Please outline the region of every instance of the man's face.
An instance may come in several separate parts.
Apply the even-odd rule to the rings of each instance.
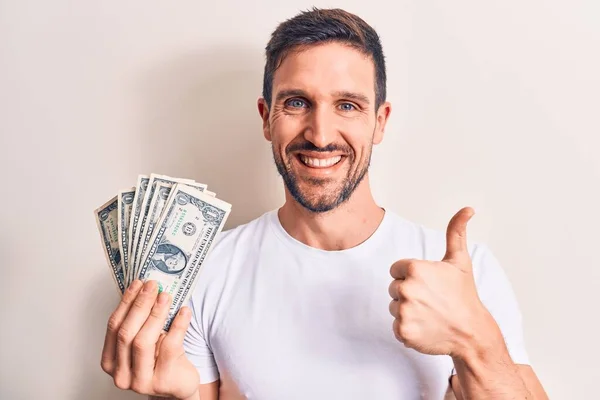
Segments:
[[[165,264],[167,268],[169,271],[173,271],[181,269],[183,266],[183,262],[184,260],[182,255],[181,254],[177,254],[175,255],[171,255],[165,259]]]
[[[384,126],[391,107],[387,103],[375,111],[375,75],[373,62],[355,49],[338,43],[329,43],[310,47],[301,51],[290,53],[284,60],[274,76],[270,111],[263,100],[259,100],[259,109],[264,121],[263,129],[266,138],[271,141],[275,164],[293,198],[308,210],[315,212],[329,211],[348,199],[367,172],[373,144],[381,142]]]

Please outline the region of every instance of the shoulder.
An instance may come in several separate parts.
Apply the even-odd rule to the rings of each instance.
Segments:
[[[273,211],[269,211],[256,218],[248,222],[227,230],[223,230],[217,237],[211,247],[208,254],[201,267],[195,292],[205,290],[211,285],[218,286],[218,281],[224,282],[227,277],[234,275],[237,271],[231,270],[245,264],[243,260],[247,259],[252,252],[255,252],[265,236],[271,228],[269,225],[272,219]]]
[[[227,230],[222,231],[211,249],[211,255],[206,261],[210,263],[218,262],[220,258],[230,255],[232,251],[239,250],[248,247],[248,245],[257,240],[265,234],[270,227],[275,209],[264,213],[260,216],[248,222]]]
[[[248,260],[261,241],[269,227],[270,220],[273,211],[269,211],[250,221],[228,230],[224,230],[218,234],[201,266],[198,274],[195,280],[191,295],[191,302],[198,314],[206,318],[213,314],[217,306],[231,295],[231,287],[235,287],[241,275],[249,264]],[[205,325],[202,329],[208,329]]]

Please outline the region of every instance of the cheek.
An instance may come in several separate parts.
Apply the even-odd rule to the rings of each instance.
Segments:
[[[348,118],[340,124],[341,132],[344,139],[353,150],[358,161],[364,158],[368,155],[372,143],[375,123],[374,118],[368,118],[364,115],[354,118]]]
[[[286,152],[287,148],[293,143],[304,142],[304,125],[300,122],[288,116],[289,117],[280,119],[278,123],[272,125],[271,134],[273,147],[280,155],[283,159],[287,157]]]
[[[271,128],[271,136],[272,140],[276,147],[285,146],[289,143],[302,132],[302,124],[298,120],[293,117],[289,116],[283,116],[272,120],[270,124]]]
[[[278,134],[280,133],[284,134],[291,131],[297,131],[302,128],[302,126],[304,123],[304,119],[302,115],[298,115],[288,114],[282,111],[278,111],[273,114],[270,122],[272,133]]]
[[[367,162],[370,155],[372,143],[371,136],[367,137],[366,138],[363,132],[360,136],[356,136],[352,137],[348,136],[346,139],[347,145],[349,145],[352,150],[352,161],[356,168],[358,168],[363,164]]]

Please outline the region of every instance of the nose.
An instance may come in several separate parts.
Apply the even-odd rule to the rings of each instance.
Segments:
[[[334,115],[325,107],[316,107],[310,114],[308,125],[304,132],[304,138],[309,141],[318,148],[323,148],[334,142],[337,132],[334,122]]]

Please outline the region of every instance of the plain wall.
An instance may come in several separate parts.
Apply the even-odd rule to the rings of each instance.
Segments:
[[[600,6],[594,1],[356,1],[323,2],[291,1],[83,1],[1,0],[0,5],[0,168],[1,174],[0,241],[1,267],[0,399],[132,399],[138,396],[118,391],[99,365],[106,320],[119,300],[104,257],[92,211],[122,189],[134,185],[138,174],[160,173],[199,180],[234,206],[227,228],[244,223],[281,204],[284,195],[268,143],[263,139],[256,103],[261,91],[264,48],[276,24],[311,6],[341,6],[360,15],[380,32],[387,58],[389,99],[394,107],[383,143],[376,148],[371,169],[372,188],[379,203],[406,218],[442,230],[452,215],[465,204],[478,212],[469,225],[469,238],[487,243],[502,263],[513,284],[525,318],[526,341],[533,366],[553,399],[599,399],[600,277],[600,79]]]

